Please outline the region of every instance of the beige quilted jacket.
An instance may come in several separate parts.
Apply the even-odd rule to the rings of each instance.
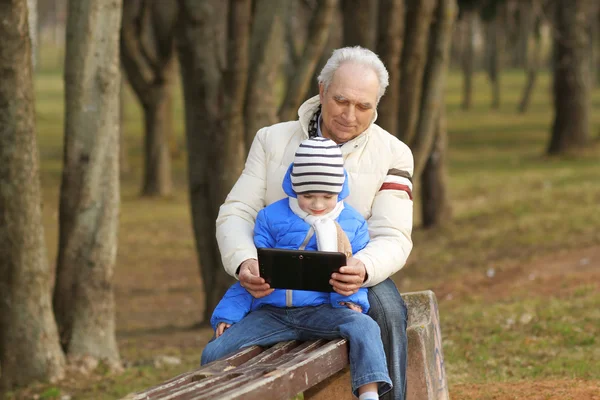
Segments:
[[[386,279],[403,267],[412,248],[411,232],[413,211],[412,190],[413,157],[409,147],[372,122],[368,129],[357,137],[341,146],[345,167],[349,176],[350,194],[345,203],[351,205],[367,219],[371,241],[366,247],[354,256],[365,264],[368,276],[363,286],[372,286]],[[258,257],[253,242],[253,227],[258,210],[286,196],[281,187],[284,175],[301,141],[308,138],[308,123],[319,104],[319,97],[315,96],[304,103],[298,111],[299,120],[280,123],[258,130],[248,155],[244,170],[220,209],[216,225],[217,239],[225,270],[234,277],[238,267],[245,259]]]

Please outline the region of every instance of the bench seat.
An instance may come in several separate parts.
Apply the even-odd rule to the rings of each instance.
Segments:
[[[353,398],[350,388],[347,341],[341,338],[333,340],[320,340],[304,342],[294,341],[282,342],[266,349],[256,346],[245,348],[233,354],[189,372],[185,373],[147,390],[126,396],[123,400],[155,400],[245,399],[251,400],[278,399],[286,400],[304,392],[304,398],[316,400],[325,399],[345,400]],[[430,291],[403,294],[409,311],[408,330],[407,400],[444,400],[449,398],[445,375],[437,306],[435,295]]]

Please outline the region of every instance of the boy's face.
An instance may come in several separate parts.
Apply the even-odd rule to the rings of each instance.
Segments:
[[[314,192],[310,193],[302,194],[297,195],[299,207],[310,215],[317,216],[327,214],[335,208],[338,200],[338,195],[334,194],[318,192]]]

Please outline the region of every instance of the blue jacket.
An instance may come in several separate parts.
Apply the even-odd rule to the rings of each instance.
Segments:
[[[364,314],[369,308],[366,288],[362,288],[356,293],[350,296],[343,296],[335,292],[330,293],[295,290],[276,289],[269,295],[257,300],[237,282],[228,290],[213,312],[211,324],[215,329],[220,322],[225,322],[231,324],[238,322],[247,314],[265,305],[280,307],[292,306],[297,307],[314,306],[329,303],[334,307],[346,307],[339,302],[352,302],[361,306]],[[265,247],[269,248],[298,249],[304,240],[310,228],[309,224],[295,214],[289,207],[289,198],[284,198],[262,209],[257,216],[254,232],[254,241],[257,248]],[[336,220],[348,237],[354,254],[366,246],[369,240],[369,235],[366,220],[353,208],[345,203],[344,208]],[[291,165],[283,181],[283,189],[288,196],[297,197],[292,189],[290,176]],[[343,200],[349,193],[347,177],[341,191],[337,201]],[[308,250],[317,250],[316,235],[313,235],[304,249]],[[286,303],[286,291],[289,297]]]

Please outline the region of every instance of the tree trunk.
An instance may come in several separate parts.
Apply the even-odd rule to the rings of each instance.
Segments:
[[[404,27],[405,15],[404,0],[379,0],[379,33],[377,43],[377,52],[384,64],[390,72],[389,77],[389,86],[377,109],[378,113],[377,124],[393,135],[398,135],[397,130],[397,112],[399,105],[399,99],[400,65],[404,39]]]
[[[336,5],[333,10],[332,20],[328,28],[327,40],[323,51],[320,58],[317,63],[315,70],[318,74],[322,69],[334,50],[343,46],[343,29],[339,29],[343,24],[343,17],[341,11],[341,7],[337,6],[337,0],[336,1]],[[306,97],[300,99],[298,104],[300,104],[309,97],[319,94],[319,87],[318,82],[315,76],[313,76],[309,78],[310,80],[310,86]],[[293,118],[297,119],[296,108],[292,113]],[[279,118],[282,120],[288,120],[291,118]]]
[[[218,0],[199,2],[192,0],[180,0],[180,19],[178,24],[177,41],[184,93],[185,117],[185,125],[188,153],[188,172],[191,212],[196,248],[200,263],[200,268],[206,300],[203,320],[208,323],[213,309],[233,280],[225,271],[222,266],[215,235],[215,222],[218,208],[222,201],[218,199],[216,181],[223,178],[212,174],[214,164],[232,162],[230,166],[234,174],[240,173],[243,156],[237,153],[228,155],[229,159],[219,160],[221,145],[217,147],[213,140],[214,136],[227,134],[220,122],[223,114],[224,100],[223,78],[221,74],[225,61],[221,57],[227,39],[227,17],[229,10],[229,3]],[[232,160],[236,155],[240,160]]]
[[[435,16],[435,23],[431,26],[427,62],[424,74],[423,85],[423,94],[420,105],[420,111],[417,129],[413,141],[409,143],[414,157],[414,169],[413,178],[418,179],[424,169],[426,163],[432,152],[439,114],[445,105],[444,100],[444,93],[446,81],[446,73],[449,60],[449,52],[452,28],[457,14],[456,0],[439,0]]]
[[[245,142],[248,151],[256,133],[260,128],[271,125],[278,121],[277,110],[279,103],[276,93],[271,89],[277,85],[277,79],[281,69],[284,52],[284,32],[285,2],[269,0],[255,0],[251,39],[248,84],[245,105]]]
[[[171,95],[174,78],[174,29],[177,12],[176,5],[172,2],[130,0],[123,2],[123,23],[121,29],[121,60],[128,79],[143,109],[145,126],[144,149],[145,162],[141,195],[146,196],[167,196],[172,192],[171,161],[169,146],[169,139],[172,135],[172,107]]]
[[[27,0],[28,15],[29,33],[30,38],[31,42],[32,62],[33,70],[35,71],[37,65],[38,53],[38,0]]]
[[[442,107],[436,126],[436,130],[433,148],[429,156],[420,180],[421,186],[422,222],[425,228],[437,226],[449,221],[452,217],[452,213],[447,186],[448,188],[447,158],[448,140],[446,122],[445,111]]]
[[[377,1],[367,0],[342,0],[341,4],[343,16],[343,46],[359,46],[373,50],[375,46],[375,41],[377,34],[376,24],[377,16]]]
[[[168,196],[172,191],[171,166],[171,161],[169,143],[169,139],[172,135],[172,109],[171,88],[166,85],[159,87],[155,87],[150,98],[145,100],[144,113],[144,126],[145,130],[144,141],[144,166],[145,164],[144,173],[143,184],[141,192],[142,196]]]
[[[120,91],[119,98],[120,96],[119,113],[120,128],[119,131],[120,138],[119,145],[119,152],[120,156],[119,159],[120,175],[122,176],[130,172],[130,167],[128,155],[126,138],[125,134],[126,114],[126,79],[123,77],[121,81],[120,87]]]
[[[472,84],[474,69],[474,27],[477,16],[476,10],[465,10],[462,23],[464,24],[465,34],[463,37],[464,43],[464,52],[462,60],[463,82],[463,100],[461,106],[462,110],[470,110],[472,103],[472,97],[473,91]]]
[[[56,285],[54,293],[54,306],[63,345],[71,357],[89,356],[108,361],[109,365],[117,367],[120,363],[115,334],[115,314],[112,281],[116,258],[119,203],[119,97],[120,79],[119,56],[119,29],[121,21],[121,4],[119,0],[108,3],[95,0],[70,0],[69,5],[65,62],[65,134],[64,163],[60,199],[60,231]]]
[[[0,364],[2,371],[0,378],[0,390],[29,384],[36,380],[54,380],[62,377],[64,372],[64,356],[59,345],[56,323],[53,317],[49,293],[52,283],[48,262],[42,222],[39,161],[35,130],[34,90],[32,79],[31,47],[27,19],[27,4],[25,0],[16,0],[0,3],[0,15],[4,16],[0,27],[0,69],[2,73],[2,83],[0,87],[0,198]]]
[[[278,114],[280,120],[284,121],[296,119],[296,114],[299,107],[306,98],[309,91],[310,83],[314,78],[314,74],[320,57],[325,56],[324,50],[327,46],[330,33],[331,27],[336,25],[333,22],[338,2],[338,0],[323,0],[319,4],[312,19],[308,38],[304,49],[303,54],[295,68],[295,72],[291,77],[287,85],[285,97]]]
[[[536,0],[532,0],[531,4],[532,10],[532,17],[531,21],[532,25],[534,45],[532,51],[528,52],[527,65],[526,70],[527,74],[526,81],[518,108],[520,114],[526,113],[530,103],[531,95],[535,86],[538,71],[540,63],[542,49],[541,42],[541,24],[540,5]]]
[[[553,91],[554,99],[554,120],[551,139],[548,149],[548,154],[561,154],[573,149],[582,148],[587,144],[589,136],[589,109],[590,105],[589,82],[589,51],[587,21],[587,13],[591,4],[591,0],[559,0],[556,5],[555,14],[555,21],[554,52],[553,56],[554,66]]]
[[[398,112],[397,136],[407,144],[412,141],[416,131],[419,115],[423,83],[423,76],[427,59],[430,26],[436,6],[438,0],[407,0],[406,26],[404,44],[401,62],[400,85],[398,97],[400,101]]]
[[[496,7],[496,15],[491,21],[487,22],[485,27],[486,39],[486,51],[487,55],[486,60],[488,76],[491,84],[492,92],[491,109],[498,109],[500,106],[501,94],[500,75],[502,47],[502,33],[503,19],[498,4]]]

